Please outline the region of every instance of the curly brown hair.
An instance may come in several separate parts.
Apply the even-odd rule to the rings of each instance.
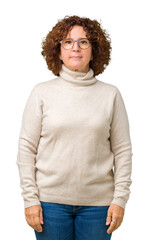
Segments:
[[[48,66],[48,69],[52,71],[55,75],[59,76],[59,73],[62,67],[62,62],[59,58],[60,52],[60,41],[64,39],[67,35],[69,31],[73,28],[74,25],[82,26],[84,30],[86,33],[86,37],[91,41],[92,47],[92,52],[93,58],[90,62],[90,66],[93,70],[94,72],[94,76],[95,76],[103,72],[109,63],[111,59],[110,57],[111,49],[111,40],[108,33],[107,34],[106,30],[101,27],[101,23],[100,23],[96,20],[92,20],[88,18],[84,17],[80,17],[75,15],[71,16],[66,15],[63,19],[58,20],[58,22],[52,29],[52,31],[50,31],[42,42],[42,49],[41,53],[44,57]]]

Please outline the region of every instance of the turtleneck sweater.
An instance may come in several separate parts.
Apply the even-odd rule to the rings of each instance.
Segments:
[[[70,83],[73,86],[79,86],[77,85],[85,86],[90,85],[96,82],[97,80],[97,79],[93,77],[94,73],[91,67],[90,69],[87,73],[75,71],[72,71],[67,68],[66,68],[64,64],[62,64],[62,69],[59,74],[60,74],[61,78],[68,82],[68,83],[70,87]]]
[[[129,198],[130,193],[132,161],[132,149],[130,135],[128,118],[124,102],[121,94],[118,88],[111,84],[103,82],[94,77],[94,73],[91,67],[88,73],[73,71],[63,65],[58,77],[44,82],[37,83],[33,88],[27,100],[22,117],[22,120],[18,144],[17,164],[19,169],[20,183],[25,208],[35,205],[41,205],[40,201],[74,205],[103,206],[109,205],[112,203],[125,208],[127,202]]]

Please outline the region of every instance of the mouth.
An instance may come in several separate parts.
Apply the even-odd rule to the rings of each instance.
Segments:
[[[79,59],[83,57],[77,56],[72,56],[71,58],[75,59]]]

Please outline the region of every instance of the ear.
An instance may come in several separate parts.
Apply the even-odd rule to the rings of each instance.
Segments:
[[[59,54],[59,58],[61,61],[62,64],[63,62],[61,55],[62,54]]]
[[[59,55],[59,59],[62,60],[61,56],[61,52]]]

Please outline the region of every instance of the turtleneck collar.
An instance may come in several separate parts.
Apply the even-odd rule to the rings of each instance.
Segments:
[[[71,69],[66,68],[64,64],[62,64],[62,68],[60,72],[59,73],[60,77],[64,80],[65,80],[73,85],[78,86],[82,85],[83,86],[91,85],[92,84],[96,82],[98,80],[93,76],[94,74],[93,70],[91,67],[90,69],[87,73],[75,71],[69,70]]]

